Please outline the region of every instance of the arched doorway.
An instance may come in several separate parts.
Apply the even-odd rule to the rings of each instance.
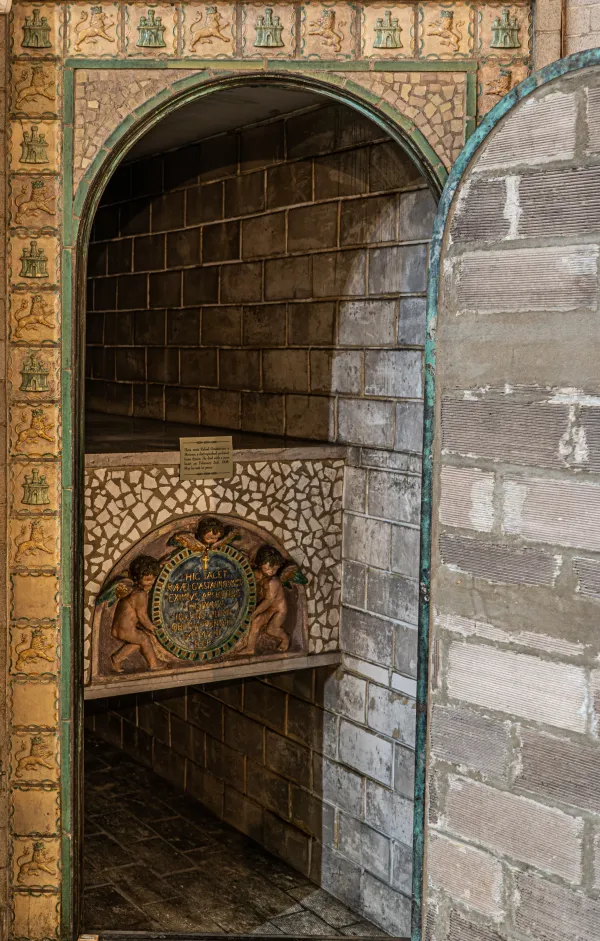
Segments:
[[[77,300],[76,308],[79,313],[78,340],[80,371],[77,382],[76,397],[81,415],[82,409],[83,376],[81,372],[81,365],[84,361],[83,331],[81,327],[83,320],[84,294],[84,282],[85,274],[84,261],[94,213],[101,198],[102,192],[106,186],[125,152],[134,146],[136,141],[141,141],[143,133],[148,131],[152,127],[158,129],[160,126],[159,121],[162,119],[166,120],[165,113],[173,110],[173,101],[168,108],[164,106],[160,107],[148,117],[142,126],[137,126],[134,132],[130,132],[125,134],[122,140],[111,153],[110,157],[106,162],[101,172],[96,175],[89,191],[82,214],[78,240],[78,256],[80,260],[79,266],[76,270]],[[368,592],[371,590],[366,581],[368,576],[368,559],[364,557],[365,549],[365,533],[364,526],[373,531],[383,528],[388,532],[389,539],[392,539],[392,528],[395,534],[397,529],[396,522],[402,522],[402,514],[407,515],[405,510],[400,510],[400,518],[394,518],[394,510],[391,514],[387,514],[386,502],[394,498],[389,486],[393,477],[396,485],[401,481],[403,467],[391,467],[391,473],[387,462],[384,464],[378,464],[376,455],[372,454],[371,459],[374,463],[369,464],[363,469],[358,469],[354,475],[354,480],[351,480],[352,472],[348,475],[347,492],[351,491],[353,485],[358,485],[359,490],[361,485],[361,478],[365,477],[364,486],[368,477],[378,486],[382,487],[382,492],[378,495],[373,495],[373,502],[377,504],[378,510],[373,510],[370,518],[368,505],[365,503],[362,510],[357,513],[352,514],[352,506],[348,507],[349,517],[348,529],[349,535],[347,538],[353,539],[358,546],[357,553],[357,559],[348,559],[349,564],[360,572],[362,569],[363,575],[364,591]],[[351,757],[352,748],[355,747],[352,740],[352,736],[356,737],[357,733],[356,730],[363,731],[368,735],[372,735],[375,739],[387,742],[390,738],[392,741],[390,753],[391,757],[389,776],[389,782],[387,781],[388,777],[388,771],[384,770],[378,780],[374,779],[374,788],[380,788],[377,792],[380,798],[381,785],[387,783],[391,784],[393,772],[391,768],[395,763],[399,769],[396,773],[403,777],[405,774],[410,781],[411,775],[411,768],[413,760],[412,751],[397,747],[393,744],[392,733],[392,729],[387,730],[386,720],[382,719],[373,721],[376,723],[370,727],[366,712],[364,715],[364,720],[353,723],[351,721],[348,730],[349,739],[344,747],[347,749],[346,758],[339,763],[341,767],[352,767],[354,762],[355,773],[361,769],[356,764],[356,758]],[[408,679],[404,687],[401,684],[401,680],[397,681],[398,685],[393,689],[391,686],[394,664],[391,660],[387,666],[389,681],[387,692],[385,689],[385,685],[381,683],[381,673],[374,679],[364,672],[366,667],[359,668],[357,665],[361,659],[361,652],[363,641],[360,639],[365,631],[365,625],[360,623],[356,627],[356,641],[353,654],[353,667],[344,672],[344,676],[349,676],[350,680],[343,681],[347,687],[352,684],[359,689],[359,697],[366,694],[371,682],[373,683],[375,688],[381,690],[377,694],[382,704],[386,698],[395,704],[399,703],[402,698],[407,698],[412,701],[414,694],[413,684],[414,680]],[[411,595],[416,583],[415,559],[418,552],[418,531],[415,527],[415,507],[418,503],[418,488],[415,488],[414,481],[418,481],[420,470],[418,466],[418,459],[414,458],[412,466],[408,470],[408,476],[414,483],[406,485],[404,477],[400,487],[406,490],[407,486],[410,491],[410,496],[407,498],[405,494],[401,499],[408,499],[411,504],[409,526],[407,530],[410,534],[410,549],[405,545],[398,545],[396,550],[400,557],[407,554],[412,555],[410,574],[412,581]],[[439,183],[435,178],[434,172],[429,161],[416,151],[413,143],[405,138],[404,135],[399,133],[397,128],[392,128],[387,121],[382,121],[381,115],[375,115],[362,103],[360,109],[364,113],[368,113],[369,119],[376,119],[376,123],[380,127],[384,126],[388,134],[396,143],[400,143],[403,150],[409,152],[412,161],[417,164],[432,188],[435,192],[439,192]],[[391,598],[388,591],[388,598],[380,603],[384,607],[380,607],[378,615],[376,608],[373,612],[368,610],[368,601],[365,602],[361,608],[361,604],[356,605],[348,604],[348,610],[352,609],[355,613],[351,617],[360,619],[365,617],[379,619],[385,626],[395,621],[391,614],[393,608],[398,602],[397,598]],[[280,77],[274,76],[267,81],[261,75],[260,80],[260,84],[268,87],[291,87],[304,90],[305,92],[318,90],[321,95],[324,91],[320,83],[312,82],[308,82],[304,80],[290,81],[287,75],[284,80]],[[383,399],[389,399],[393,400],[394,404],[392,411],[397,414],[398,406],[402,403],[397,403],[396,399],[403,398],[402,394],[399,396],[381,390],[385,390],[386,382],[391,381],[392,359],[384,368],[386,374],[380,377],[382,384],[380,388],[380,394],[373,392],[374,400],[379,402]],[[349,432],[347,436],[341,440],[355,447],[366,447],[373,452],[378,452],[379,449],[377,440],[366,438],[361,438],[362,432],[355,433]],[[248,78],[243,79],[227,80],[213,85],[215,86],[208,89],[204,88],[201,93],[197,93],[196,97],[200,97],[210,92],[217,92],[221,89],[225,89],[235,87],[242,87],[248,84]],[[392,331],[393,336],[390,336],[388,328],[388,335],[385,342],[378,343],[374,342],[374,349],[378,356],[382,352],[381,347],[389,351],[390,347],[394,348],[398,345],[397,334],[394,328]],[[76,479],[79,481],[80,488],[83,489],[82,485],[84,472],[83,460],[82,435],[82,429],[78,425],[79,445],[76,449],[76,453],[80,456],[80,461]],[[418,446],[415,442],[418,435],[413,429],[410,433],[410,439],[405,442],[404,452],[408,454],[412,454],[416,455],[418,451]],[[396,643],[402,646],[403,640],[403,636],[402,632],[407,629],[405,624],[404,627],[400,623],[399,630],[388,628],[384,628],[395,634],[395,640],[390,642],[390,647],[389,656],[392,657],[392,644]],[[409,230],[404,242],[413,243],[423,241],[423,229],[412,229],[412,235],[416,237],[411,238],[411,233]],[[387,438],[387,446],[382,450],[388,454],[402,452],[402,448],[398,449],[396,446],[396,440],[392,438]],[[342,96],[338,94],[333,95],[327,91],[326,96],[334,99],[339,102],[342,97],[353,106],[356,107],[357,103],[352,96],[346,94]],[[368,651],[365,653],[363,649],[362,654],[365,658],[364,663],[369,664],[373,667],[382,666],[375,662],[378,656]],[[392,581],[396,578],[396,582],[399,586],[398,577],[405,578],[406,572],[402,567],[406,563],[400,562],[400,568],[396,573],[389,571],[389,576]],[[81,518],[76,519],[76,526],[77,538],[76,545],[80,547],[84,544],[83,535],[81,531]],[[373,579],[379,579],[379,585],[381,585],[381,572],[387,569],[393,569],[393,564],[385,563],[375,567],[379,570],[373,577]],[[79,581],[74,583],[79,585],[79,589],[76,593],[77,603],[79,606],[79,611],[82,611],[82,580],[79,572],[78,577]],[[415,290],[409,290],[404,293],[411,297],[418,297],[423,294],[424,282],[421,287],[420,283],[416,286]],[[404,338],[404,342],[400,341],[400,347],[418,347],[423,341],[415,342],[414,340]],[[405,903],[402,904],[403,931],[407,931],[407,913],[409,909]],[[400,791],[395,797],[391,788],[389,791],[394,800],[406,800],[406,784],[403,784],[404,792]],[[328,433],[321,432],[311,436],[310,432],[308,438],[312,438],[316,440],[331,440]],[[183,108],[186,103],[194,98],[193,93],[189,93],[178,102],[179,107]],[[422,184],[416,185],[414,182],[406,188],[407,193],[418,193]],[[391,853],[395,851],[396,844],[392,840],[387,848],[390,855],[390,868],[393,864],[391,861]],[[368,245],[373,245],[373,251],[377,250],[376,246],[381,244],[382,239],[376,239],[371,243],[367,237],[366,241]],[[400,893],[405,899],[408,885],[406,871],[405,872],[403,882],[404,893]],[[348,716],[345,717],[343,712],[337,716],[338,723],[345,722],[348,726]],[[365,193],[356,192],[351,195],[359,198],[373,195],[369,192]],[[348,829],[346,838],[347,842],[346,845],[350,848],[353,838]],[[79,699],[82,690],[77,691],[77,686],[75,692],[79,710],[81,710],[81,703]],[[355,292],[348,292],[348,296],[343,290],[337,292],[342,296],[351,298]],[[365,782],[369,776],[368,769],[363,767],[363,778]],[[361,867],[356,861],[350,860],[341,853],[341,858],[345,858],[347,862],[352,863],[356,866]],[[394,243],[393,247],[398,247],[399,238],[395,238],[386,240]],[[326,382],[331,384],[332,379],[332,375],[326,371]],[[392,294],[399,294],[397,289],[382,292],[387,295]],[[372,522],[362,523],[357,524],[352,521],[357,519],[360,520],[372,520]],[[142,238],[146,236],[152,236],[152,231],[145,233],[142,232],[138,235]],[[359,822],[361,826],[367,825],[363,815],[359,814],[359,817],[363,817]],[[361,888],[351,890],[355,893],[358,892],[357,898],[361,897]],[[416,664],[414,662],[408,672],[414,675],[414,671]],[[348,343],[354,353],[356,351],[355,347],[358,344]],[[414,614],[406,615],[408,621],[414,620]],[[414,626],[408,629],[413,632],[411,635],[411,644],[414,637]],[[407,321],[412,317],[414,318],[415,314],[406,313]],[[340,695],[341,686],[338,683],[337,688],[336,696]],[[430,209],[426,209],[424,214],[430,219]],[[406,863],[406,853],[404,853],[404,861],[399,864],[405,867]],[[378,707],[385,712],[386,708],[385,703]],[[423,305],[419,297],[419,308],[422,312]],[[340,772],[335,770],[331,772],[334,777],[337,773],[338,777]],[[396,760],[395,751],[400,753],[400,758]],[[374,138],[373,147],[377,143],[383,143]],[[410,604],[412,610],[414,613],[414,599]],[[386,515],[392,515],[392,521],[386,519]],[[381,808],[373,813],[381,813],[385,811]],[[376,828],[373,832],[383,836]],[[329,369],[331,361],[329,357],[327,369]],[[81,639],[79,637],[77,649],[79,649]],[[75,556],[79,557],[79,550],[76,550]],[[406,590],[406,584],[401,586],[402,590]],[[338,895],[343,894],[343,890],[338,890]],[[77,514],[78,501],[76,501],[76,518]],[[388,552],[392,551],[390,541]],[[367,787],[366,783],[362,783],[362,788]],[[232,427],[226,424],[219,427]],[[411,791],[412,785],[408,785],[408,790]],[[399,850],[398,855],[398,859],[402,858]],[[398,198],[396,190],[394,190],[395,197]],[[401,677],[403,673],[399,672],[397,676]],[[391,876],[388,876],[388,886],[391,878]],[[342,397],[345,390],[341,389]],[[77,616],[76,623],[81,619]],[[322,296],[328,296],[326,291]],[[367,871],[363,865],[362,871]],[[321,156],[328,157],[329,153]],[[393,726],[394,719],[390,718]],[[367,297],[360,297],[366,301]],[[347,688],[344,695],[348,695]],[[364,370],[364,361],[361,367]],[[413,734],[411,730],[409,739]],[[419,862],[418,860],[417,871],[419,868]],[[167,416],[163,412],[163,418]],[[410,427],[409,421],[406,427]],[[314,701],[311,705],[317,705]],[[368,140],[366,145],[370,146]],[[354,243],[350,242],[347,244],[351,245]],[[286,303],[289,299],[285,297]],[[379,720],[380,726],[376,724]],[[337,350],[338,353],[344,350]],[[396,499],[399,497],[396,492]],[[317,199],[317,204],[321,204]],[[107,203],[109,208],[111,203]],[[326,248],[333,246],[323,246]],[[304,437],[303,433],[299,437]],[[403,471],[407,471],[406,466]],[[404,575],[399,574],[404,571]],[[380,722],[385,722],[382,726]],[[365,704],[364,709],[368,708]],[[364,349],[361,355],[364,355]],[[369,548],[367,552],[372,551]],[[353,718],[350,712],[350,718]],[[121,237],[120,231],[118,236]],[[413,333],[412,338],[416,335]],[[327,391],[322,389],[319,391]],[[123,308],[124,311],[128,308]]]

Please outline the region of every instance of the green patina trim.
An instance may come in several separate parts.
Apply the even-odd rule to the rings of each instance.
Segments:
[[[183,91],[193,87],[197,82],[199,77],[201,76],[206,79],[210,78],[208,71],[200,73],[197,73],[192,76],[188,76],[182,79],[177,80],[172,84],[171,88],[174,94],[175,93]]]
[[[141,68],[148,69],[162,69],[168,66],[165,60],[141,59],[104,59],[80,58],[72,57],[65,60],[65,67],[71,69],[137,69]]]
[[[374,71],[409,72],[477,72],[477,60],[430,60],[422,61],[414,59],[404,60],[399,60],[376,60],[373,64]]]
[[[62,496],[61,536],[65,552],[70,562],[72,555],[73,498],[73,488],[62,487]],[[70,576],[69,567],[61,573],[61,587],[63,612],[72,605],[72,580]],[[63,655],[68,654],[68,666],[72,666],[70,651],[70,639],[68,651],[63,650]],[[67,678],[61,676],[61,689]],[[72,446],[64,450],[72,455]],[[69,675],[71,670],[66,670]],[[61,665],[65,663],[63,658]],[[69,682],[69,692],[70,690],[70,679]]]
[[[283,59],[239,59],[235,58],[223,59],[208,59],[199,57],[160,59],[93,59],[72,57],[65,60],[65,68],[70,69],[186,69],[198,67],[202,69],[236,71],[265,69],[270,71],[279,69],[310,72],[315,70],[356,72],[363,71],[477,72],[477,60],[420,60],[416,59],[396,60],[373,60]]]
[[[421,516],[421,551],[418,647],[415,784],[412,896],[412,920],[411,941],[422,941],[423,879],[425,820],[425,798],[427,763],[427,718],[429,671],[429,644],[432,524],[433,457],[435,410],[436,336],[442,248],[445,229],[451,207],[458,188],[476,152],[486,138],[512,108],[539,88],[564,75],[592,66],[600,65],[600,49],[591,49],[556,61],[526,79],[518,85],[491,110],[474,130],[450,172],[438,206],[430,249],[430,263],[428,279],[427,316],[425,354],[423,463]]]
[[[476,127],[477,105],[477,75],[469,72],[466,77],[465,125],[465,142],[469,139],[473,133]]]
[[[358,72],[371,71],[371,63],[365,60],[345,61],[310,59],[312,60],[283,60],[269,59],[267,62],[268,71],[280,69],[304,72],[320,71],[351,72]]]

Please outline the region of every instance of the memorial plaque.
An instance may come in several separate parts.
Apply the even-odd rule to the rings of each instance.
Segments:
[[[186,480],[207,478],[211,479],[233,477],[233,461],[232,436],[213,437],[180,438],[180,480]]]
[[[155,584],[151,603],[152,619],[156,627],[156,636],[165,649],[182,660],[195,661],[207,660],[220,656],[233,648],[248,629],[256,603],[256,584],[253,571],[248,558],[231,546],[226,545],[217,550],[206,549],[202,552],[184,549],[171,558],[162,568]]]

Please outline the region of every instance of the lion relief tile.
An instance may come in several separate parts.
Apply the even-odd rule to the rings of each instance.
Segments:
[[[208,3],[198,4],[190,3],[183,6],[183,24],[182,28],[183,44],[183,54],[198,56],[209,59],[215,58],[234,57],[236,50],[236,8],[229,3],[220,2],[212,4]]]
[[[20,174],[9,179],[9,225],[13,227],[24,227],[35,233],[40,234],[47,230],[55,230],[58,225],[58,178],[46,175]]]
[[[60,337],[60,296],[57,292],[39,291],[29,292],[12,291],[9,296],[9,334],[11,342],[15,343],[58,344]]]
[[[467,58],[473,55],[474,25],[474,9],[469,3],[442,4],[427,3],[419,5],[419,15],[420,55],[425,58],[438,59]]]
[[[58,760],[59,749],[56,735],[52,733],[34,731],[23,733],[14,733],[11,738],[11,755],[10,772],[11,780],[17,783],[29,783],[56,782],[58,778],[59,767]]]
[[[15,456],[42,457],[56,457],[59,452],[59,411],[55,404],[40,403],[33,405],[15,405],[11,407],[10,424],[10,446],[11,454]]]
[[[55,888],[59,886],[60,870],[59,860],[60,856],[60,842],[58,838],[28,838],[20,837],[15,840],[13,846],[13,880],[16,887],[35,889],[41,889],[49,886]]]
[[[73,3],[68,5],[67,48],[69,56],[101,57],[110,57],[118,55],[120,51],[120,7],[118,3],[107,4],[103,3]]]
[[[302,6],[301,56],[326,60],[353,58],[355,51],[354,22],[356,9],[352,4],[345,4],[310,2]]]
[[[59,521],[56,516],[49,517],[21,518],[9,520],[9,563],[14,567],[24,567],[28,569],[57,569],[60,563],[59,530]]]
[[[13,113],[34,118],[49,115],[56,115],[58,106],[58,74],[56,64],[52,62],[21,62],[17,61],[12,65],[11,84],[11,109]]]
[[[56,675],[58,668],[58,647],[59,639],[57,626],[34,626],[12,625],[10,631],[10,673],[36,677]]]

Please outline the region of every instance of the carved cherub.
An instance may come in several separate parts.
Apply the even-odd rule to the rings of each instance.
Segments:
[[[17,437],[17,450],[29,443],[33,443],[39,440],[43,440],[53,444],[55,440],[54,436],[50,434],[53,424],[50,418],[45,415],[43,409],[39,408],[33,408],[31,412],[29,423],[24,418],[16,425],[15,430]]]
[[[28,528],[26,523],[21,527],[20,536],[15,539],[17,547],[15,554],[15,562],[19,562],[24,555],[33,552],[41,552],[52,555],[54,547],[46,545],[46,541],[50,538],[46,533],[42,520],[33,520]]]
[[[150,670],[157,670],[162,668],[160,652],[161,648],[154,636],[156,628],[148,614],[148,597],[161,568],[160,561],[149,555],[139,555],[131,563],[128,571],[111,582],[98,598],[98,605],[107,602],[110,608],[116,602],[111,631],[112,636],[123,642],[121,646],[110,656],[114,672],[122,672],[125,660],[137,651],[141,652]]]
[[[83,43],[90,42],[94,44],[100,39],[104,39],[111,43],[114,42],[116,37],[108,35],[108,30],[113,28],[115,24],[113,19],[108,17],[107,13],[103,11],[101,6],[92,6],[89,15],[86,10],[82,11],[79,21],[75,26],[75,30],[77,37],[74,47],[76,51],[81,51],[81,47]],[[85,25],[89,17],[89,25]]]
[[[41,294],[31,296],[31,304],[29,307],[29,298],[23,298],[19,307],[14,313],[14,317],[17,322],[17,327],[14,333],[14,339],[27,339],[22,335],[26,331],[32,330],[38,326],[41,326],[53,329],[55,326],[55,321],[50,307],[43,299]]]
[[[56,866],[54,861],[50,852],[40,840],[32,843],[31,849],[28,849],[21,857],[17,859],[17,865],[18,869],[17,882],[21,884],[25,883],[28,878],[40,878],[45,873],[51,876],[56,876]]]
[[[192,37],[190,48],[194,51],[196,44],[212,44],[214,38],[229,43],[232,41],[221,31],[230,25],[223,20],[216,6],[207,6],[205,14],[205,25],[201,26],[202,20],[202,12],[199,12],[197,18],[191,25],[190,30]]]
[[[265,544],[258,549],[254,563],[257,592],[259,602],[254,612],[248,633],[237,646],[236,653],[253,654],[259,639],[262,634],[275,638],[278,642],[278,650],[282,652],[287,651],[290,641],[289,637],[283,626],[287,617],[288,605],[286,590],[291,590],[294,584],[306,584],[307,580],[296,563],[287,561],[275,547]]]
[[[336,30],[336,14],[335,10],[331,10],[323,9],[320,18],[316,21],[309,22],[308,34],[312,36],[317,36],[321,37],[323,41],[323,45],[333,48],[336,53],[340,53],[344,35],[341,31],[346,22],[340,22]]]
[[[201,551],[208,549],[216,549],[223,545],[227,545],[241,538],[235,531],[232,526],[228,526],[217,518],[208,516],[200,519],[195,534],[185,531],[174,534],[169,540],[169,545]]]

